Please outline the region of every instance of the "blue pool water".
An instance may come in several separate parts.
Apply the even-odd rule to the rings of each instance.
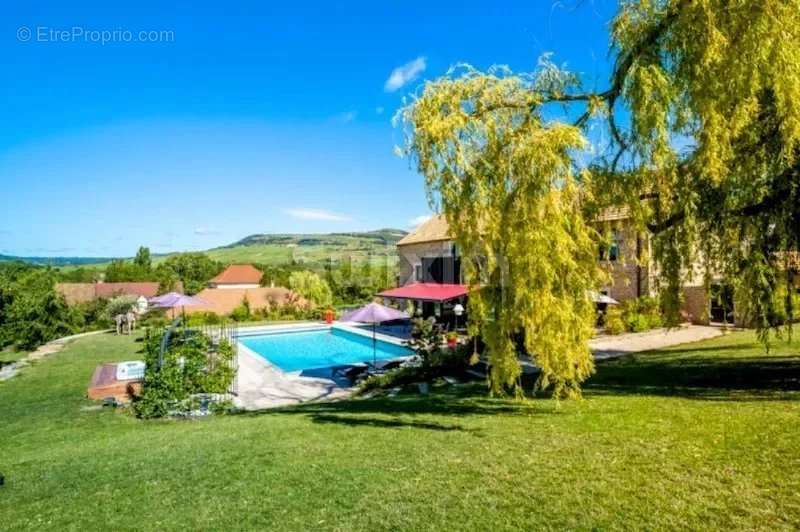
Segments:
[[[240,342],[275,366],[286,372],[324,368],[373,361],[373,339],[335,328],[320,331],[274,333],[257,336],[240,338]],[[378,340],[375,346],[377,360],[386,360],[411,355],[412,351],[405,347]]]

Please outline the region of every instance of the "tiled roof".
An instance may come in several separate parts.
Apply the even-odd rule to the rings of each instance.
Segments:
[[[263,273],[250,264],[244,264],[240,265],[231,265],[218,275],[210,280],[211,283],[220,284],[256,284],[260,283]]]
[[[96,296],[99,298],[109,298],[118,295],[132,295],[143,296],[150,299],[158,294],[159,282],[125,282],[123,283],[99,283],[95,285]]]
[[[280,306],[293,302],[301,306],[306,306],[307,302],[289,289],[281,287],[261,287],[257,288],[206,288],[195,296],[207,304],[184,308],[186,313],[211,312],[221,315],[227,315],[243,303],[244,298],[247,298],[251,311],[257,310],[274,305]]]
[[[441,214],[433,216],[399,241],[397,246],[451,240],[448,223],[444,215]],[[611,207],[603,210],[598,217],[597,221],[614,221],[626,219],[630,217],[630,211],[628,207]]]
[[[89,302],[101,298],[109,298],[120,295],[143,296],[147,298],[151,298],[158,294],[159,282],[121,282],[119,283],[57,283],[56,288],[59,292],[63,294],[68,304],[73,304]],[[178,292],[183,292],[182,284],[178,283],[174,290]]]
[[[92,300],[96,299],[95,283],[56,283],[56,290],[61,293],[70,305],[92,301]]]
[[[412,244],[450,240],[449,227],[444,215],[441,214],[433,216],[399,241],[396,245],[400,246]]]

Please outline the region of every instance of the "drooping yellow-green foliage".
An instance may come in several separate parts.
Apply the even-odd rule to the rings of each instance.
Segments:
[[[486,338],[492,363],[491,389],[498,392],[512,387],[519,375],[514,342],[522,337],[525,349],[543,369],[539,385],[553,385],[557,395],[570,395],[592,370],[586,345],[592,313],[585,294],[599,285],[593,252],[600,237],[589,226],[606,206],[627,207],[636,229],[651,234],[662,305],[672,323],[678,318],[684,282],[693,277],[730,283],[736,288],[738,317],[757,326],[765,342],[769,331],[791,323],[800,242],[800,0],[630,0],[622,3],[612,25],[613,71],[605,90],[580,92],[578,78],[544,61],[534,74],[516,75],[500,67],[483,73],[467,68],[428,83],[400,113],[407,135],[406,152],[416,159],[434,204],[439,203],[465,256],[473,260],[465,269],[469,282],[483,287],[471,301],[473,326]],[[604,123],[610,142],[583,151],[589,126]],[[588,169],[576,170],[590,156]]]
[[[621,140],[618,154],[626,150],[627,162],[607,169],[596,181],[607,202],[625,202],[634,206],[640,226],[654,230],[656,255],[663,264],[666,298],[674,311],[679,303],[677,289],[699,260],[707,278],[723,276],[737,287],[739,312],[763,332],[792,319],[791,297],[780,303],[773,295],[780,283],[791,283],[793,272],[785,263],[788,256],[800,249],[800,67],[800,0],[675,0],[626,2],[613,24],[613,39],[619,57],[612,81],[612,98],[619,98],[631,113],[630,130]]]
[[[463,273],[472,290],[469,302],[472,333],[481,335],[486,343],[491,366],[490,383],[493,393],[521,392],[517,385],[521,372],[516,352],[522,347],[542,369],[538,385],[543,388],[551,387],[557,396],[577,395],[580,383],[592,372],[593,363],[586,343],[592,331],[594,308],[590,294],[598,279],[593,230],[585,224],[581,211],[581,194],[574,175],[573,154],[587,143],[579,129],[568,124],[546,122],[536,110],[540,100],[531,86],[562,86],[563,81],[554,70],[536,78],[522,78],[500,69],[484,75],[466,67],[462,75],[448,76],[430,84],[401,117],[410,126],[408,149],[415,155],[434,202],[439,203],[461,252]]]

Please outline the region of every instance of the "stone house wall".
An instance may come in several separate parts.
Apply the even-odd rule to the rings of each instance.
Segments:
[[[421,265],[423,257],[429,258],[436,257],[451,257],[453,253],[453,241],[448,240],[444,241],[429,242],[403,245],[398,247],[399,261],[399,281],[398,286],[403,286],[415,282],[414,270],[417,265]]]

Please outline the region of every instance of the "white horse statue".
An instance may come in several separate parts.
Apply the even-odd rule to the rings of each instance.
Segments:
[[[127,313],[114,315],[114,319],[116,327],[116,334],[130,334],[135,329],[137,318],[136,314],[132,307]]]

